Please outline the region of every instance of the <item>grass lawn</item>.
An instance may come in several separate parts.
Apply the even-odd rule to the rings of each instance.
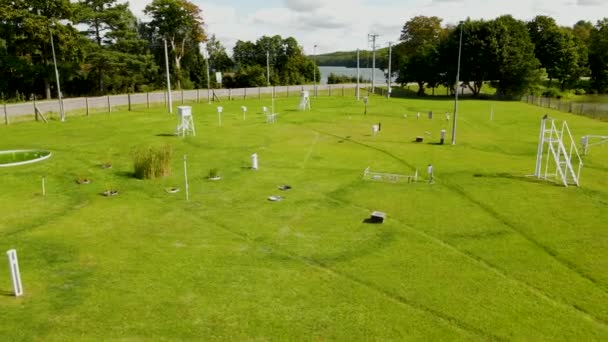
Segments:
[[[192,104],[197,136],[183,139],[173,136],[178,119],[161,108],[68,118],[67,122],[23,122],[0,127],[0,150],[41,149],[52,151],[52,158],[34,164],[0,169],[0,251],[17,248],[25,293],[24,297],[13,298],[7,262],[0,262],[0,336],[9,341],[51,340],[368,340],[372,339],[477,340],[608,340],[608,145],[592,147],[585,158],[580,189],[532,180],[540,119],[548,110],[515,102],[461,101],[456,146],[449,145],[451,122],[446,122],[443,112],[452,110],[452,101],[371,98],[367,116],[363,116],[363,104],[350,97],[312,98],[312,112],[298,112],[298,98],[277,98],[278,123],[265,125],[261,107],[271,105],[268,99],[223,101],[222,127],[218,126],[215,105]],[[172,176],[146,181],[133,178],[133,152],[142,147],[172,145]],[[585,134],[608,135],[608,123],[549,110],[551,117],[566,119],[577,140]],[[421,173],[421,180],[414,184],[391,184],[361,179],[366,166],[374,171],[405,174]],[[364,223],[374,209],[388,213],[383,225]],[[185,200],[183,155],[188,161],[190,200]],[[431,162],[435,169],[435,185],[426,183],[426,166]],[[260,170],[249,170],[251,153],[258,153]],[[206,179],[210,169],[218,169],[222,179],[214,182]],[[437,145],[441,128],[448,129],[447,145]],[[381,133],[372,137],[371,125],[382,122]],[[113,188],[120,193],[106,198],[99,193]],[[267,201],[270,195],[283,195],[283,202]],[[289,183],[294,188],[284,193],[276,187]],[[46,179],[46,197],[41,194],[41,177]],[[245,121],[242,116],[241,105],[250,107]],[[164,191],[172,186],[182,189],[173,195]],[[425,143],[413,143],[415,136],[425,136]],[[432,121],[425,117],[430,109],[436,114]],[[82,177],[92,180],[90,184],[77,184]],[[494,121],[488,120],[491,106],[494,110]]]

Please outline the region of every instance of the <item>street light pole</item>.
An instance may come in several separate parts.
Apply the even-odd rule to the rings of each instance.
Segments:
[[[164,41],[164,50],[165,60],[166,72],[167,90],[168,98],[167,96],[168,102],[168,109],[170,114],[172,114],[172,98],[171,87],[169,69],[168,53],[167,42],[165,38]]]
[[[451,144],[455,146],[456,140],[456,125],[458,110],[458,96],[460,83],[459,81],[461,56],[462,40],[464,22],[460,20],[460,30],[459,49],[458,56],[457,73],[456,78],[455,93],[454,112],[452,124],[452,133]]]
[[[56,79],[57,88],[58,96],[60,111],[60,121],[65,121],[65,115],[63,103],[62,98],[62,92],[61,92],[59,76],[57,65],[55,50],[54,45],[54,41],[52,31],[50,27],[49,26],[49,30],[51,42],[52,53],[54,65],[54,68]]]

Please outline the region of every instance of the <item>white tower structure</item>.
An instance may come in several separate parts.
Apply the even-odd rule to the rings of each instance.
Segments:
[[[301,94],[300,102],[299,106],[299,110],[303,111],[307,109],[309,110],[311,109],[310,102],[310,96],[309,91],[302,91]]]
[[[555,120],[545,115],[542,119],[541,124],[534,177],[541,179],[553,179],[561,183],[565,186],[573,185],[580,186],[579,182],[580,174],[583,164],[574,140],[567,125],[566,121],[563,122],[560,129],[557,128]]]
[[[178,136],[183,136],[190,135],[195,136],[195,130],[192,113],[192,107],[188,106],[178,106],[178,113],[180,122],[179,123],[177,129]]]

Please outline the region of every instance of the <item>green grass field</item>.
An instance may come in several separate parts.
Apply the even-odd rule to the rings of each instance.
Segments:
[[[528,340],[608,340],[608,145],[592,147],[584,159],[581,186],[567,188],[528,177],[534,169],[540,118],[548,110],[516,102],[460,101],[457,144],[437,145],[439,129],[452,127],[442,113],[452,110],[452,101],[371,98],[368,115],[363,116],[363,103],[344,97],[312,99],[312,112],[296,112],[298,98],[277,99],[278,124],[265,124],[260,107],[271,105],[268,99],[223,102],[222,127],[218,127],[215,105],[193,104],[197,136],[183,139],[173,136],[178,119],[161,108],[69,118],[67,122],[23,122],[0,127],[0,149],[46,149],[54,153],[50,159],[34,164],[0,169],[0,251],[17,248],[25,293],[24,297],[13,298],[7,261],[0,262],[0,335],[4,341],[129,340]],[[133,178],[132,155],[140,146],[173,146],[172,176],[146,181]],[[551,111],[550,116],[567,120],[577,140],[584,134],[608,135],[608,123]],[[408,174],[418,169],[422,179],[416,184],[394,184],[362,180],[365,167],[374,171]],[[374,209],[388,213],[383,225],[363,223]],[[183,155],[187,155],[191,200],[185,201]],[[426,183],[426,165],[435,166],[435,185]],[[249,170],[251,153],[259,153],[260,170]],[[212,168],[217,168],[223,180],[211,181],[206,178]],[[381,134],[372,137],[370,125],[382,122]],[[120,191],[118,196],[104,197],[99,194],[111,188]],[[268,202],[270,195],[283,195],[284,201]],[[294,187],[286,193],[276,188],[283,183]],[[41,194],[41,177],[46,179],[46,197]],[[246,121],[242,119],[241,105],[249,107]],[[422,145],[412,142],[417,135],[426,137]],[[429,109],[437,113],[433,121],[425,118]],[[172,186],[182,190],[174,195],[164,191]],[[89,178],[92,184],[77,184],[78,178]],[[494,121],[489,120],[490,107],[494,106]],[[110,162],[112,169],[100,168]]]

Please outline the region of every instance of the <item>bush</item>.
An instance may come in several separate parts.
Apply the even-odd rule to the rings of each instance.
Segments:
[[[140,148],[135,151],[133,156],[134,162],[134,174],[136,178],[143,179],[153,179],[170,175],[171,171],[171,163],[172,149],[168,144],[157,148],[149,146]]]
[[[557,98],[561,98],[562,96],[562,94],[560,90],[556,88],[548,88],[541,94],[545,97]]]
[[[585,89],[579,88],[581,89],[575,89],[574,91],[575,95],[585,95],[586,93]]]

